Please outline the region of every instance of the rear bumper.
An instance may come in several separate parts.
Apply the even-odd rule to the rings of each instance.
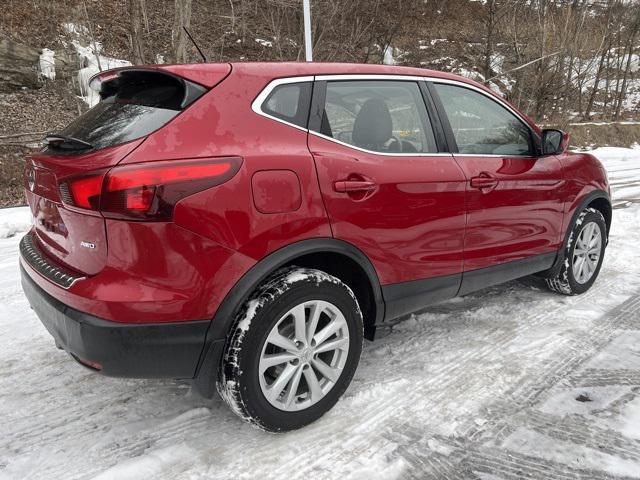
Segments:
[[[58,345],[82,362],[99,365],[98,370],[105,375],[121,377],[150,378],[193,378],[205,343],[206,332],[210,324],[210,320],[167,322],[151,324],[130,324],[108,321],[71,308],[47,293],[37,285],[21,265],[22,286],[29,303]]]

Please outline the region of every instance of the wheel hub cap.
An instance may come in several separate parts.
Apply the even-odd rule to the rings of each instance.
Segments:
[[[314,354],[314,350],[312,348],[308,347],[301,352],[300,357],[301,361],[305,363],[309,363],[312,359]]]

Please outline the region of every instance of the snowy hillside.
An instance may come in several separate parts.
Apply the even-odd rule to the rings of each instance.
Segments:
[[[366,343],[359,369],[344,398],[319,422],[286,436],[266,434],[244,424],[217,398],[205,400],[192,393],[188,382],[109,379],[87,371],[54,347],[51,337],[29,309],[19,283],[17,248],[20,235],[30,224],[26,208],[0,210],[0,419],[0,479],[230,479],[240,478],[363,479],[424,478],[481,479],[640,478],[640,205],[640,150],[607,148],[594,151],[608,167],[615,203],[612,232],[601,275],[587,295],[565,297],[549,293],[537,279],[524,279],[437,305],[381,333],[378,340]]]

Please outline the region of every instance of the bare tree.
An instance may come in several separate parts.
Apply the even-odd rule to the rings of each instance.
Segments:
[[[626,60],[620,89],[617,91],[615,107],[613,117],[614,121],[620,119],[621,113],[622,105],[625,98],[628,81],[631,71],[632,60],[634,55],[636,39],[640,30],[640,7],[635,6],[635,9],[632,22],[624,51]]]
[[[191,12],[192,0],[175,0],[175,12],[174,23],[172,31],[172,54],[174,63],[186,63],[188,60],[186,47],[188,39],[184,29],[190,27],[191,17]]]
[[[592,110],[596,96],[600,88],[600,84],[604,69],[606,59],[612,44],[612,38],[610,34],[613,10],[616,0],[607,0],[606,19],[602,35],[603,39],[603,46],[600,53],[598,66],[591,91],[583,117],[584,120],[590,120]]]
[[[486,12],[483,21],[485,29],[485,33],[483,59],[482,71],[486,84],[489,78],[494,76],[493,66],[492,64],[495,51],[494,51],[498,27],[502,21],[503,17],[508,13],[507,8],[510,4],[500,5],[497,0],[487,0],[485,8]]]
[[[143,25],[145,24],[148,31],[148,26],[146,18],[146,9],[145,0],[128,0],[128,6],[130,21],[130,41],[131,45],[133,62],[136,64],[141,64],[146,63],[144,42],[143,37]]]

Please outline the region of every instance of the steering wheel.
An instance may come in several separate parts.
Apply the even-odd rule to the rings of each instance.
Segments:
[[[392,135],[389,140],[395,141],[398,146],[398,153],[402,153],[403,152],[403,148],[402,143],[398,138]]]

